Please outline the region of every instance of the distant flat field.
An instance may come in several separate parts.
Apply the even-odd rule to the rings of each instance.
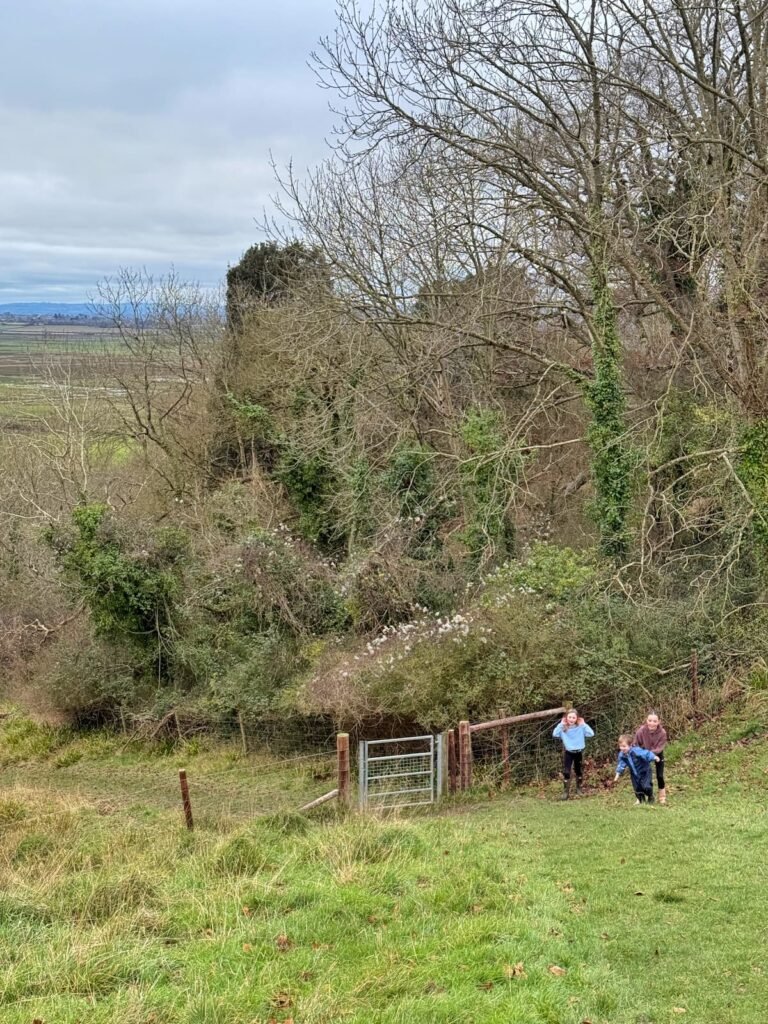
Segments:
[[[0,378],[37,377],[41,371],[40,363],[53,356],[64,355],[71,359],[79,354],[93,356],[101,351],[114,352],[119,342],[117,331],[101,326],[67,325],[50,325],[19,323],[0,323]]]
[[[114,355],[120,345],[117,331],[104,326],[72,324],[38,324],[1,322],[0,327],[0,435],[38,433],[41,428],[41,422],[52,410],[56,380],[65,379],[85,398],[104,368],[100,358]]]

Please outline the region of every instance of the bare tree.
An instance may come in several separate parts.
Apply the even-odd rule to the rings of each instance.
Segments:
[[[181,281],[173,272],[160,280],[142,271],[122,269],[115,278],[106,279],[99,284],[95,310],[112,324],[115,339],[99,357],[104,394],[116,419],[119,431],[138,447],[155,476],[180,496],[195,477],[204,476],[210,467],[204,423],[208,408],[207,393],[221,354],[220,345],[224,330],[224,300],[219,292],[208,293],[199,286]]]

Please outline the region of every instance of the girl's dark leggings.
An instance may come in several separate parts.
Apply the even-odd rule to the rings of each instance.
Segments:
[[[658,787],[659,791],[665,788],[664,765],[664,756],[663,753],[659,755],[659,760],[656,764],[656,774]]]
[[[575,768],[575,774],[577,781],[581,782],[583,775],[583,767],[582,763],[583,755],[583,751],[572,751],[564,750],[563,759],[563,776],[565,780],[569,780],[571,776],[571,768]]]

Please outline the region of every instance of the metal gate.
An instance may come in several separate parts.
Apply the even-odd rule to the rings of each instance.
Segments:
[[[431,804],[438,799],[442,791],[442,736],[425,735],[414,737],[361,741],[359,747],[359,779],[361,807],[382,808],[410,807]]]

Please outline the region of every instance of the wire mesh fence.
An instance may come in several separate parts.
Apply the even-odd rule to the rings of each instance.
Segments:
[[[100,814],[126,813],[143,821],[169,811],[182,813],[178,768],[186,768],[190,797],[196,825],[244,823],[257,817],[294,811],[328,791],[335,783],[335,752],[321,752],[278,761],[234,759],[229,765],[212,765],[207,759],[166,756],[156,759],[155,764],[111,765],[108,773],[103,772],[103,762],[85,762],[60,771],[45,765],[3,769],[3,796],[9,799],[15,792],[25,797],[34,792],[37,801],[55,803],[62,808],[91,809]]]

